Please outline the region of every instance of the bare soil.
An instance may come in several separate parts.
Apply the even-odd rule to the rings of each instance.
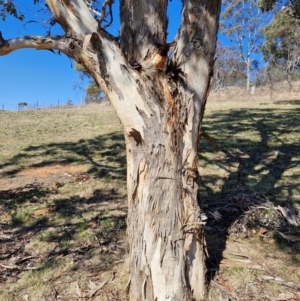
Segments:
[[[46,186],[50,187],[56,183],[63,183],[70,180],[71,177],[77,177],[81,174],[86,173],[88,167],[80,165],[64,164],[65,165],[57,164],[45,166],[30,168],[22,170],[18,172],[12,176],[8,176],[4,174],[0,174],[0,186],[2,190],[10,190],[17,189],[18,187],[42,183]]]

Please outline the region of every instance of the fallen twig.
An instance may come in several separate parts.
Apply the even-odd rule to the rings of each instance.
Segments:
[[[60,300],[58,298],[59,294],[57,290],[54,286],[50,280],[49,283],[49,284],[52,289],[54,293],[54,296],[55,300]]]
[[[290,234],[286,233],[284,233],[277,231],[278,234],[283,238],[290,242],[296,242],[300,241],[300,236]],[[296,233],[299,234],[300,234],[300,233]]]
[[[100,249],[100,254],[103,250],[101,244],[97,236],[98,235],[94,235],[95,240],[97,241]]]
[[[295,208],[291,206],[287,207],[277,206],[275,209],[279,210],[282,214],[285,219],[292,225],[294,226],[298,226],[298,224],[296,210]]]
[[[229,254],[231,254],[235,256],[246,258],[250,258],[246,255],[241,254],[239,253],[233,252],[229,252]]]
[[[88,297],[91,298],[101,289],[110,281],[108,280],[106,280],[102,282],[99,286],[93,287],[91,292],[89,293]],[[91,282],[90,283],[91,285]]]
[[[226,293],[228,295],[229,295],[237,300],[240,300],[238,296],[237,296],[235,292],[231,292],[225,287],[217,282],[213,280],[211,280],[211,284],[212,284],[222,291]]]
[[[39,267],[26,267],[22,268],[15,265],[11,266],[7,266],[2,264],[0,264],[0,266],[6,269],[14,270],[12,269],[21,270],[37,270],[41,268]]]
[[[13,255],[19,251],[24,247],[22,246],[20,246],[20,247],[12,251],[12,252],[7,254],[0,257],[0,260],[3,260],[9,258]]]
[[[251,269],[255,270],[259,270],[266,271],[264,270],[266,269],[261,266],[252,262],[251,260],[247,259],[244,260],[240,259],[223,259],[221,262],[220,268],[221,267],[233,267],[237,266]]]
[[[18,263],[16,264],[19,264],[31,259],[36,258],[38,257],[36,256],[30,256],[22,258],[16,262]]]
[[[284,285],[291,288],[296,289],[300,289],[300,285],[298,284],[292,283],[294,282],[289,282],[285,281],[281,278],[280,277],[276,277],[264,275],[259,278],[263,281],[269,281]]]
[[[50,282],[56,280],[62,276],[69,273],[72,269],[68,269],[64,271],[63,271],[60,273],[49,279],[44,279],[44,282]]]

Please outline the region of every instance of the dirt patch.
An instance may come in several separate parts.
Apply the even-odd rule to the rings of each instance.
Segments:
[[[85,167],[77,165],[59,165],[55,164],[57,165],[53,165],[36,168],[30,168],[22,171],[18,173],[18,176],[32,177],[32,176],[40,178],[46,178],[53,175],[64,174],[75,174],[79,172],[83,172],[85,169]]]
[[[21,171],[12,176],[0,175],[0,186],[2,190],[9,190],[24,186],[35,184],[43,184],[48,186],[57,183],[65,183],[69,181],[71,177],[76,177],[86,172],[88,166],[82,165],[75,165],[69,164],[67,165],[57,164],[40,167],[30,168]]]

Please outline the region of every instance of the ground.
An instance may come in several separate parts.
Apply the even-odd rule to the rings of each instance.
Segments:
[[[126,290],[128,279],[128,249],[126,237],[126,168],[124,141],[119,122],[110,106],[102,105],[93,107],[17,112],[0,112],[0,188],[0,300],[126,300]],[[300,300],[300,236],[298,215],[300,199],[300,147],[298,138],[300,133],[300,101],[271,101],[253,99],[249,101],[209,101],[204,124],[205,139],[201,139],[199,158],[200,188],[199,201],[208,218],[206,225],[208,300],[214,301],[219,300]]]

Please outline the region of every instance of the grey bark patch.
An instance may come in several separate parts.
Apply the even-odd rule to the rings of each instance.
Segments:
[[[136,143],[136,146],[142,145],[143,144],[143,140],[141,135],[140,132],[132,128],[132,131],[129,132],[128,136],[133,138]]]
[[[112,90],[117,94],[120,101],[122,101],[125,99],[124,95],[122,91],[114,80],[109,71],[109,67],[106,61],[106,57],[105,54],[102,49],[102,43],[101,38],[99,33],[93,32],[91,36],[90,42],[97,54],[97,56],[100,72],[100,76],[102,77],[106,84],[108,89]],[[122,68],[122,72],[126,69]]]

